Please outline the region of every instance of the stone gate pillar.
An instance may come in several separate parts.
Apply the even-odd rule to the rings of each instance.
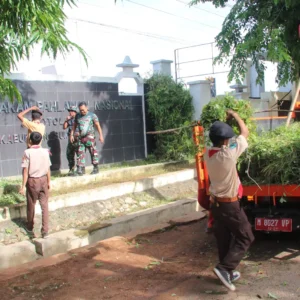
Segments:
[[[207,104],[211,99],[211,96],[210,81],[206,80],[197,80],[199,81],[188,82],[189,88],[190,93],[193,98],[193,102],[194,110],[193,120],[199,120],[202,112],[203,106]]]
[[[174,62],[171,60],[159,59],[161,60],[158,60],[150,62],[153,66],[153,73],[155,74],[159,73],[160,74],[171,76],[171,64]]]

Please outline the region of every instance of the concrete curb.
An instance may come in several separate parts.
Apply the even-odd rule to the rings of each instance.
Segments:
[[[178,161],[163,163],[157,163],[153,164],[136,166],[132,167],[116,168],[109,170],[101,170],[101,167],[99,173],[95,175],[91,175],[76,177],[60,177],[58,178],[52,177],[51,187],[53,191],[59,191],[60,189],[71,188],[75,185],[81,185],[83,186],[93,182],[100,182],[106,179],[113,178],[117,180],[122,180],[126,176],[136,176],[144,174],[146,172],[153,171],[162,168],[168,168],[188,164],[193,162],[187,160],[185,161]],[[89,174],[92,170],[92,166],[86,167],[86,174]],[[14,188],[17,192],[19,189],[19,185],[12,184],[12,188]],[[21,179],[21,176],[14,176],[10,179]],[[4,188],[0,188],[0,197],[4,192]],[[69,170],[65,170],[60,174],[67,174]],[[54,174],[57,172],[53,171],[52,173]]]
[[[181,200],[154,208],[141,211],[123,216],[110,220],[108,224],[104,227],[89,232],[89,228],[81,230],[73,230],[75,229],[68,230],[51,235],[46,239],[35,239],[34,242],[36,246],[37,253],[45,257],[68,251],[80,247],[95,243],[102,240],[115,236],[126,234],[132,231],[152,226],[156,224],[167,222],[173,218],[179,217],[196,211],[197,201],[193,199],[189,200]]]
[[[155,226],[156,230],[163,224],[166,227],[174,224],[176,218],[180,218],[178,222],[182,222],[191,221],[203,218],[206,215],[201,211],[196,212],[198,207],[196,199],[188,199],[186,200],[181,200],[154,208],[145,210],[110,220],[108,224],[99,224],[98,230],[93,224],[91,228],[86,228],[82,230],[71,229],[50,235],[47,239],[34,239],[33,244],[29,242],[22,242],[7,246],[0,247],[1,260],[0,261],[0,269],[17,266],[26,262],[36,260],[41,255],[47,257],[85,246],[93,244],[99,241],[120,235],[127,235],[133,232],[141,232],[147,228]],[[192,213],[192,218],[184,219]],[[197,213],[198,217],[194,214]]]
[[[189,180],[196,177],[196,173],[195,169],[186,169],[181,171],[171,172],[166,174],[158,175],[131,182],[119,183],[101,187],[96,189],[86,190],[82,192],[71,193],[50,198],[49,205],[49,211],[54,211],[58,209],[80,205],[97,201],[106,200],[111,198],[123,196],[129,194],[140,192],[153,188],[158,188],[166,185]],[[0,208],[0,222],[21,218],[26,218],[26,204],[21,204],[9,207]],[[37,202],[35,214],[41,214],[41,208]]]
[[[21,264],[36,260],[40,257],[36,252],[35,245],[31,242],[27,241],[23,241],[18,243],[5,246],[0,246],[0,268],[2,269],[7,268]]]
[[[181,162],[179,161],[177,162],[159,163],[132,167],[128,167],[102,171],[95,175],[91,175],[78,177],[67,177],[57,178],[51,182],[52,184],[52,190],[55,191],[66,188],[73,188],[71,187],[78,184],[82,185],[86,185],[92,182],[100,182],[103,180],[113,178],[116,180],[122,180],[126,176],[133,176],[142,175],[146,172],[153,171],[162,168],[168,168],[174,166],[178,166],[183,165],[188,163],[188,161],[183,161]],[[86,169],[87,175],[92,169]]]

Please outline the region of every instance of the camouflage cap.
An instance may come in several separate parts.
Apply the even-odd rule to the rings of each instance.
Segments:
[[[70,106],[68,109],[68,111],[73,111],[77,113],[78,111],[77,106]]]

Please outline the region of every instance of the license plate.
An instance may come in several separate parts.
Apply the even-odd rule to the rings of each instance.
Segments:
[[[281,219],[261,218],[256,218],[255,221],[255,230],[262,231],[271,231],[288,232],[292,232],[292,219],[284,218],[286,219]]]

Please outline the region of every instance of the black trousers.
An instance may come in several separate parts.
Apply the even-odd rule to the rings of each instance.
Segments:
[[[212,204],[212,213],[215,221],[214,226],[214,231],[217,242],[219,257],[219,261],[218,268],[229,272],[235,270],[235,269],[243,258],[246,252],[254,240],[254,237],[251,226],[243,209],[240,205],[239,201],[228,203],[218,203],[218,205]]]

